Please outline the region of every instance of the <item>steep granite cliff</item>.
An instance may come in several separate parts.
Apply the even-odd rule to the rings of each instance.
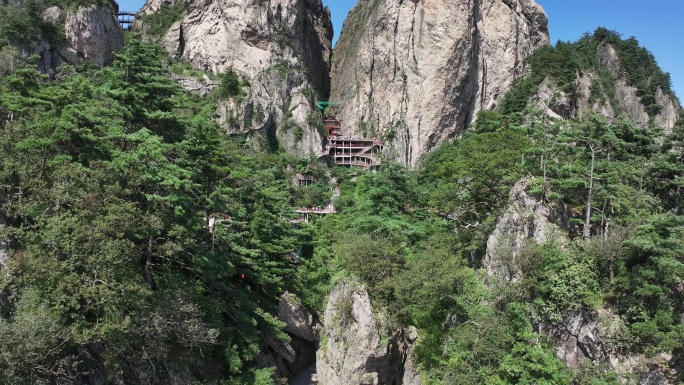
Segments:
[[[349,14],[335,49],[332,71],[332,100],[340,101],[338,115],[347,134],[381,135],[394,146],[398,160],[413,167],[423,155],[445,140],[456,136],[471,123],[477,111],[496,107],[515,79],[523,75],[523,59],[536,48],[549,43],[547,17],[542,8],[531,0],[425,1],[361,0]]]
[[[38,66],[44,72],[52,75],[61,63],[78,64],[86,60],[98,66],[103,66],[111,62],[113,58],[112,54],[122,48],[124,43],[123,32],[118,23],[115,11],[115,3],[110,6],[98,4],[82,5],[78,7],[70,7],[54,6],[44,9],[38,20],[34,20],[36,31],[36,35],[9,42],[17,48],[22,57],[26,58],[32,55],[39,55]],[[27,5],[16,3],[12,6],[22,7]]]
[[[251,0],[204,0],[188,3],[176,0],[149,0],[141,12],[143,22],[135,25],[146,32],[159,21],[153,16],[180,10],[180,17],[159,38],[167,50],[178,58],[186,60],[195,68],[214,74],[233,72],[241,77],[245,95],[228,99],[219,104],[220,123],[232,133],[255,132],[265,133],[272,143],[303,154],[318,153],[322,148],[322,131],[320,127],[320,113],[315,110],[315,101],[327,97],[330,88],[329,67],[332,33],[329,10],[323,6],[320,0],[273,1]]]

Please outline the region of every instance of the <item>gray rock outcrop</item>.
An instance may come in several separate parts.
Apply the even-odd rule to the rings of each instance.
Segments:
[[[123,48],[124,41],[123,31],[119,25],[114,9],[105,5],[93,5],[74,8],[63,8],[59,6],[54,6],[45,10],[42,16],[44,21],[64,30],[65,42],[52,42],[45,38],[31,44],[18,44],[17,47],[22,57],[26,58],[32,55],[39,55],[38,66],[44,72],[52,75],[61,63],[78,64],[86,60],[98,66],[103,66],[110,63],[113,59],[113,53]]]
[[[168,7],[176,5],[178,3],[186,1],[187,0],[147,0],[143,6],[140,11],[141,14],[149,14],[158,12],[164,7]],[[139,26],[136,21],[135,23]]]
[[[337,116],[342,121],[344,133],[383,137],[395,148],[397,160],[414,167],[422,156],[445,140],[456,136],[470,124],[479,110],[495,108],[516,79],[524,74],[523,59],[536,48],[549,43],[547,17],[542,8],[532,0],[439,0],[429,1],[361,0],[349,13],[334,51],[331,100],[339,101]]]
[[[316,370],[319,383],[327,385],[363,384],[367,385],[388,384],[419,385],[420,379],[413,365],[413,360],[410,356],[411,345],[417,338],[416,330],[405,332],[401,330],[387,331],[375,314],[365,287],[348,282],[342,282],[333,288],[325,311],[322,343],[317,354]]]
[[[118,22],[117,17],[112,8],[105,6],[92,5],[79,7],[74,11],[66,11],[64,26],[68,44],[64,49],[69,57],[73,57],[79,60],[87,60],[98,66],[103,66],[111,62],[113,53],[123,48],[123,31]]]
[[[194,76],[189,76],[177,74],[172,74],[171,77],[178,82],[180,86],[189,92],[197,94],[202,97],[209,95],[212,91],[216,89],[220,86],[220,82],[210,79],[208,76],[204,75],[200,77]]]
[[[247,95],[221,102],[218,110],[219,123],[231,133],[264,132],[270,141],[304,156],[322,151],[321,113],[315,109],[315,101],[327,99],[330,87],[329,74],[332,32],[329,10],[323,7],[321,0],[199,0],[190,2],[181,18],[173,24],[160,40],[165,48],[178,58],[185,59],[196,69],[215,74],[221,74],[231,70],[248,80],[249,86],[244,88]],[[145,31],[144,17],[183,0],[149,0],[141,12],[143,22],[135,25]]]
[[[678,383],[675,357],[665,353],[651,357],[640,355],[632,355],[621,353],[619,349],[611,348],[610,344],[617,339],[620,332],[620,317],[608,309],[601,309],[596,312],[588,311],[570,310],[566,312],[562,321],[555,324],[544,322],[537,326],[539,331],[549,336],[556,346],[555,351],[556,356],[565,362],[568,367],[575,368],[580,364],[580,360],[587,359],[593,363],[610,368],[625,378],[630,377],[638,379],[638,385],[672,385]]]
[[[486,254],[482,264],[488,275],[500,277],[508,281],[517,281],[521,275],[521,265],[524,261],[518,261],[518,256],[528,242],[544,243],[553,239],[560,242],[565,242],[565,237],[558,224],[561,224],[563,228],[567,227],[565,216],[560,210],[555,210],[527,193],[526,190],[532,178],[527,177],[520,180],[514,185],[509,194],[509,205],[507,209],[498,221],[492,234],[488,236]]]
[[[601,338],[601,326],[599,319],[598,313],[591,314],[577,310],[570,310],[565,315],[563,322],[556,325],[546,323],[540,324],[540,330],[551,337],[555,341],[556,345],[555,353],[557,357],[565,362],[568,367],[575,368],[578,366],[580,359],[587,358],[595,362],[606,362],[609,356]]]
[[[677,100],[670,95],[665,94],[659,87],[656,91],[656,103],[662,107],[659,113],[653,118],[653,124],[658,127],[663,127],[665,134],[670,134],[677,122],[679,114],[682,109]]]
[[[615,110],[607,97],[600,97],[591,102],[592,98],[592,85],[597,76],[592,72],[586,72],[578,75],[575,83],[577,87],[577,94],[575,106],[575,110],[571,111],[568,117],[563,117],[566,119],[575,116],[581,119],[589,116],[594,113],[610,118],[616,117]]]
[[[318,341],[317,331],[321,328],[314,319],[312,314],[296,296],[286,291],[281,297],[281,301],[279,305],[278,318],[286,324],[285,331],[305,340],[312,342]]]
[[[575,108],[575,104],[573,98],[558,87],[556,83],[551,78],[547,77],[539,86],[537,93],[533,97],[536,105],[549,116],[556,119],[566,119],[570,118]]]
[[[648,127],[649,121],[649,117],[645,107],[637,95],[637,89],[627,83],[622,73],[619,57],[613,46],[607,43],[602,43],[597,48],[597,56],[599,60],[599,65],[610,73],[616,80],[615,88],[614,90],[618,113],[630,120],[640,127]],[[604,116],[610,118],[614,118],[615,111],[609,115],[607,110]],[[580,105],[589,105],[589,99],[580,101]]]
[[[662,371],[658,370],[653,370],[655,371],[648,372],[642,375],[639,379],[639,385],[667,385],[671,384],[671,383]]]

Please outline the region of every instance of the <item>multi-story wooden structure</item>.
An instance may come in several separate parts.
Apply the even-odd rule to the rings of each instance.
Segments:
[[[326,149],[320,156],[327,156],[334,160],[335,164],[343,166],[358,166],[364,169],[375,169],[381,164],[377,156],[382,150],[383,144],[380,140],[373,138],[369,138],[343,137],[341,129],[341,122],[333,116],[329,116],[324,119],[325,124],[328,135]]]

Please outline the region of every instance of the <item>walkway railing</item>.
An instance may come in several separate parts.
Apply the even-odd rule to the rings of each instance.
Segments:
[[[376,139],[370,139],[346,138],[341,137],[337,138],[330,138],[326,147],[326,151],[319,154],[319,157],[330,156],[335,160],[335,164],[345,166],[359,166],[365,169],[369,169],[380,165],[379,160],[373,156],[373,151],[382,148],[382,142]]]

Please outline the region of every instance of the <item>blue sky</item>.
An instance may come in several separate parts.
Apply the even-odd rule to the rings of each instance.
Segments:
[[[536,0],[548,13],[552,44],[558,40],[573,41],[579,38],[585,32],[591,32],[600,26],[617,31],[626,38],[632,36],[636,37],[642,45],[652,52],[663,70],[670,73],[674,90],[679,97],[684,99],[684,20],[684,1],[679,0]],[[322,0],[331,9],[336,39],[348,12],[358,0]],[[144,0],[119,0],[121,9],[137,11],[144,4]]]

